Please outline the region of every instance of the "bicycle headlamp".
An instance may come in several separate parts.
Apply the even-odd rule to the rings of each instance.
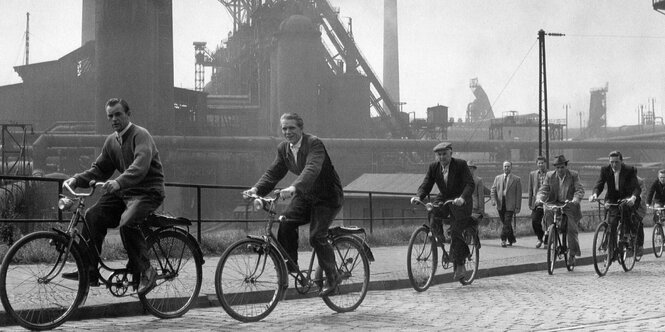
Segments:
[[[255,199],[253,203],[254,209],[255,211],[259,211],[264,209],[264,205],[262,200],[260,199]]]
[[[74,204],[74,201],[71,199],[67,197],[61,197],[58,201],[58,209],[63,211],[67,211],[71,209]]]

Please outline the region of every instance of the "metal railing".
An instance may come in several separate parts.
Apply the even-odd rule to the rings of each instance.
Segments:
[[[195,207],[194,218],[190,218],[197,226],[196,235],[199,242],[201,241],[202,223],[217,222],[242,223],[264,222],[265,218],[250,219],[248,211],[251,211],[251,202],[245,202],[246,206],[244,219],[236,218],[214,219],[207,219],[203,218],[202,205],[202,189],[225,190],[238,190],[238,197],[241,191],[248,189],[248,186],[228,185],[195,184],[191,183],[174,183],[168,182],[164,185],[168,187],[187,188],[195,189],[196,193],[195,198],[196,203]],[[414,214],[413,217],[404,216],[394,217],[375,217],[374,205],[378,198],[392,197],[397,196],[411,197],[415,194],[399,192],[392,192],[370,191],[350,190],[344,192],[348,199],[348,194],[357,195],[356,198],[362,198],[362,195],[367,195],[367,209],[368,213],[367,217],[339,218],[335,220],[344,221],[368,222],[369,232],[373,233],[375,222],[380,221],[386,222],[401,221],[422,220],[423,216]],[[26,176],[4,176],[0,175],[0,193],[9,181],[25,181],[36,182],[57,183],[57,189],[58,195],[62,194],[62,184],[65,179],[61,179]],[[63,220],[63,212],[57,209],[57,219],[44,218],[20,219],[10,219],[0,218],[0,222],[11,223],[34,223],[57,222],[67,222],[70,220]],[[599,216],[601,211],[599,204],[598,209]],[[516,217],[513,221],[516,227]],[[53,202],[54,206],[56,202],[54,198]],[[486,196],[487,203],[489,196]],[[24,199],[29,199],[29,197],[24,197]]]

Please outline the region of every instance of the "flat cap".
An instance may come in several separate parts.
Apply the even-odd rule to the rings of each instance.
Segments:
[[[448,149],[452,149],[452,144],[449,142],[442,142],[438,144],[433,148],[434,153],[435,152],[442,150]]]

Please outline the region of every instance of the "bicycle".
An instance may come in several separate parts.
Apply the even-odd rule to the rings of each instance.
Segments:
[[[314,261],[316,254],[312,251],[308,269],[302,271],[277,240],[272,230],[272,224],[287,221],[284,216],[277,217],[276,207],[280,192],[276,190],[274,198],[252,195],[244,196],[253,200],[255,210],[264,210],[267,215],[264,235],[249,235],[244,239],[234,242],[224,251],[217,265],[215,276],[215,286],[217,297],[225,312],[238,321],[247,322],[256,322],[268,316],[284,296],[287,288],[289,275],[293,277],[296,291],[302,295],[317,292],[323,287],[323,272],[320,267],[314,268]],[[368,290],[370,275],[370,262],[375,260],[367,243],[364,229],[355,227],[334,227],[329,229],[327,237],[333,247],[337,268],[341,281],[333,294],[321,297],[326,305],[333,310],[341,313],[355,310],[362,302]],[[287,270],[287,263],[292,268]]]
[[[665,207],[649,207],[653,209],[656,216],[656,220],[654,224],[654,227],[652,235],[652,242],[653,246],[654,254],[656,258],[660,258],[665,250],[665,234],[663,230],[663,225],[665,222]]]
[[[96,270],[89,269],[88,265],[93,259],[89,253],[97,249],[79,232],[78,225],[88,226],[83,214],[86,198],[93,195],[96,188],[104,184],[91,181],[89,192],[77,193],[68,185],[64,185],[71,196],[61,195],[57,206],[62,211],[74,211],[66,229],[54,228],[49,231],[37,231],[23,237],[10,247],[3,260],[0,269],[0,298],[7,313],[19,324],[27,329],[38,330],[52,329],[64,323],[87,299],[90,286],[104,285],[114,297],[134,296],[139,285],[138,275],[126,268],[112,268],[99,257]],[[203,256],[196,240],[188,232],[191,222],[183,218],[175,218],[153,214],[146,219],[142,228],[149,250],[150,263],[157,271],[156,285],[150,292],[138,296],[145,309],[159,318],[180,317],[189,310],[197,298],[201,287]],[[72,280],[61,277],[64,271],[73,267],[78,271],[78,280]],[[89,280],[89,270],[97,280]],[[102,270],[111,273],[106,277],[102,274]]]
[[[433,203],[425,203],[418,199],[414,199],[414,202],[425,207],[427,211],[428,224],[422,225],[413,232],[409,241],[407,253],[407,270],[410,282],[413,288],[418,292],[422,292],[428,289],[432,284],[438,265],[438,251],[437,247],[440,246],[442,251],[442,268],[447,269],[454,265],[453,262],[454,253],[452,249],[449,255],[445,248],[445,238],[440,238],[432,231],[431,226],[434,221],[434,208],[440,207],[446,204],[452,203],[452,199],[439,204]],[[476,228],[472,226],[464,229],[462,235],[466,243],[469,247],[470,254],[465,260],[465,266],[468,272],[463,278],[459,280],[462,285],[468,285],[472,283],[477,276],[479,261],[479,254],[480,242]]]
[[[605,220],[598,225],[595,232],[593,242],[593,254],[594,268],[597,274],[601,277],[606,274],[612,262],[616,260],[620,263],[625,273],[633,269],[636,259],[637,237],[623,219],[623,210],[626,206],[627,200],[623,199],[616,203],[608,203],[604,200],[597,200],[605,205]],[[611,238],[611,231],[607,220],[610,207],[615,206],[619,208],[619,219],[616,234],[616,238],[613,242]]]
[[[564,205],[559,205],[543,203],[543,207],[544,209],[553,211],[553,222],[548,228],[547,232],[548,236],[547,251],[547,258],[548,274],[552,275],[555,267],[557,258],[563,258],[568,271],[573,271],[574,265],[569,263],[569,251],[567,245],[567,216],[563,214],[563,210],[570,202],[566,201]]]

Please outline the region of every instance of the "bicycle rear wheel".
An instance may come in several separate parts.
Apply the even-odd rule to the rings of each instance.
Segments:
[[[36,232],[23,237],[10,248],[4,257],[0,271],[0,298],[6,311],[15,321],[26,329],[35,330],[53,329],[66,321],[87,296],[88,290],[88,277],[86,273],[79,273],[80,280],[71,280],[62,278],[60,274],[71,269],[78,271],[86,271],[83,259],[75,246],[68,251],[69,240],[62,235],[52,232]]]
[[[636,242],[636,236],[629,235],[627,240],[622,242],[620,246],[621,250],[619,253],[623,258],[621,262],[622,267],[625,272],[632,270],[635,264],[636,260],[636,251],[637,247]]]
[[[286,274],[282,261],[275,250],[262,240],[254,239],[243,239],[232,244],[222,255],[216,268],[215,281],[215,286],[217,297],[225,311],[234,319],[244,322],[256,322],[266,317],[276,306],[282,298],[286,285]]]
[[[661,224],[657,222],[654,226],[652,238],[653,249],[655,257],[660,258],[662,255],[665,248],[665,235],[663,232],[663,228]]]
[[[547,260],[548,274],[552,275],[555,267],[556,262],[558,255],[557,250],[559,243],[558,235],[557,233],[557,229],[554,224],[549,226],[548,233],[547,256]]]
[[[467,228],[463,231],[463,235],[466,244],[469,248],[469,256],[465,260],[465,267],[467,272],[462,279],[458,279],[462,285],[470,285],[474,281],[476,277],[478,272],[479,262],[479,239],[475,230]]]
[[[436,241],[435,241],[429,228],[425,226],[421,226],[413,232],[409,241],[407,252],[407,269],[409,280],[412,286],[416,291],[421,292],[425,291],[431,286],[437,267],[438,257]]]
[[[597,274],[602,277],[606,274],[611,263],[611,260],[609,246],[609,239],[610,235],[608,226],[608,222],[601,222],[597,227],[594,235],[593,242],[593,250],[592,252],[593,256],[594,268]]]
[[[197,300],[202,281],[202,269],[201,265],[202,259],[199,254],[198,244],[182,233],[172,230],[166,230],[158,233],[148,241],[149,252],[148,256],[152,266],[157,272],[156,286],[147,294],[139,295],[139,299],[150,313],[159,318],[170,318],[179,317],[186,313]]]
[[[368,289],[370,276],[369,260],[365,251],[361,243],[353,238],[345,236],[334,238],[332,244],[335,256],[335,263],[342,280],[338,286],[338,290],[331,295],[321,297],[328,307],[337,312],[347,312],[355,310],[362,302],[366,295]]]

